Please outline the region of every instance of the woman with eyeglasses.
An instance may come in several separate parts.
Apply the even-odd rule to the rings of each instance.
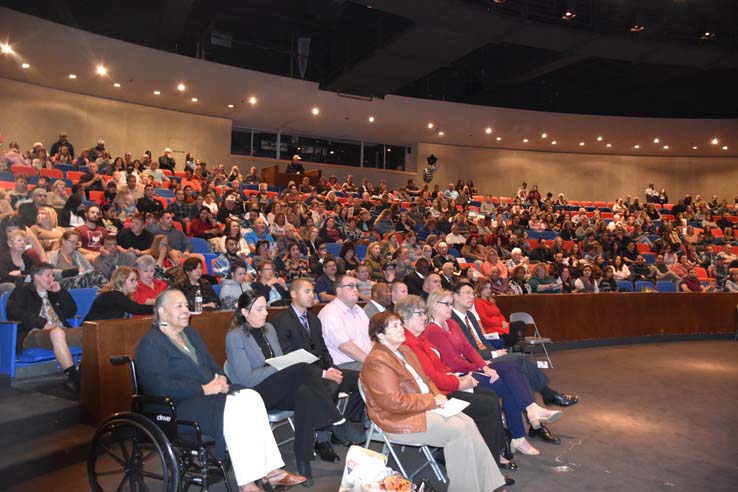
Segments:
[[[425,372],[413,350],[403,344],[406,339],[402,321],[398,314],[386,311],[372,317],[369,327],[369,337],[375,342],[364,363],[360,376],[360,384],[363,389],[369,417],[393,442],[401,444],[424,444],[443,448],[449,481],[448,492],[489,492],[514,481],[506,482],[495,463],[493,456],[473,420],[462,412],[445,418],[432,410],[445,406],[448,400]]]
[[[512,435],[511,448],[527,455],[541,454],[525,439],[525,429],[522,416],[524,410],[533,428],[540,428],[539,423],[549,423],[557,420],[564,414],[559,411],[550,411],[538,405],[528,383],[512,366],[499,368],[506,371],[503,379],[499,375],[467,340],[461,329],[452,318],[453,293],[438,288],[427,297],[427,312],[430,324],[426,327],[424,335],[440,352],[442,360],[453,371],[461,373],[472,373],[482,386],[490,388],[501,397],[508,428]]]
[[[263,400],[254,390],[236,388],[223,374],[197,330],[190,326],[190,313],[186,297],[179,290],[167,290],[156,298],[152,327],[139,342],[135,358],[139,379],[146,394],[171,397],[175,404],[178,418],[197,422],[203,433],[215,439],[214,456],[224,461],[227,448],[240,492],[257,492],[281,486],[289,487],[305,481],[306,477],[293,474],[283,469],[284,463],[270,427]]]
[[[512,455],[507,444],[497,395],[492,389],[477,387],[478,383],[470,373],[463,375],[456,375],[440,358],[438,351],[428,339],[422,336],[426,326],[426,304],[419,296],[410,295],[396,304],[394,310],[403,320],[405,329],[405,345],[414,352],[424,370],[440,391],[449,398],[457,398],[471,403],[463,412],[474,420],[480,433],[484,439],[498,466],[507,469],[517,469],[517,464],[511,461]]]
[[[283,355],[277,336],[276,329],[267,321],[268,305],[265,297],[256,291],[246,291],[239,297],[230,331],[226,337],[227,361],[225,367],[226,374],[232,382],[253,389],[261,395],[267,410],[294,410],[295,435],[294,448],[298,473],[308,478],[309,483],[312,476],[310,462],[313,458],[313,451],[319,444],[330,445],[315,442],[314,434],[316,430],[327,428],[333,431],[336,437],[345,443],[363,441],[362,436],[337,410],[331,394],[323,381],[322,369],[304,362],[279,370],[267,364],[265,360]]]
[[[94,268],[90,263],[78,250],[81,238],[79,233],[75,230],[68,230],[62,236],[56,249],[48,253],[48,262],[55,267],[55,273],[62,277],[59,281],[61,286],[66,289],[79,288],[100,288],[109,282],[102,273]]]

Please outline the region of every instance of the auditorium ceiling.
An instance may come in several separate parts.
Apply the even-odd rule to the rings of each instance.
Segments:
[[[297,48],[299,38],[311,39],[305,79],[319,83],[321,89],[366,97],[384,97],[389,94],[481,105],[567,113],[684,118],[738,118],[738,3],[734,0],[235,0],[57,0],[1,0],[0,4],[77,28],[153,48],[278,75],[300,77]],[[571,21],[561,18],[567,10],[576,15]],[[637,24],[641,32],[630,31]]]
[[[0,77],[61,90],[149,106],[227,118],[239,127],[398,145],[412,145],[423,142],[505,149],[624,155],[719,157],[738,155],[738,55],[735,30],[738,25],[733,0],[575,1],[580,25],[553,17],[554,0],[508,0],[501,4],[471,0],[374,1],[370,4],[335,0],[180,0],[74,1],[0,0],[0,39],[14,52],[0,54]],[[696,39],[682,17],[663,17],[661,24],[653,23],[654,11],[642,18],[647,27],[640,33],[618,30],[622,22],[609,6],[643,4],[693,13],[717,33],[713,39]],[[297,48],[300,38],[311,39],[304,80],[300,73]],[[711,5],[705,16],[696,7]],[[105,73],[95,73],[96,66],[105,64]],[[610,13],[594,20],[594,11]],[[524,15],[515,9],[527,5]]]

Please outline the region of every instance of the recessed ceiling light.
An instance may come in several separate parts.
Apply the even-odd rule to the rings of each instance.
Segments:
[[[234,105],[233,104],[228,104],[228,108],[232,108],[230,109],[234,108]]]
[[[664,145],[663,148],[664,150],[668,150],[670,148],[669,145]]]
[[[641,146],[637,144],[635,145],[634,146],[635,149],[639,149],[640,147]]]
[[[524,138],[523,141],[523,143],[528,143],[529,140],[526,138]]]
[[[697,150],[698,148],[698,146],[693,146],[692,148],[693,150]]]
[[[653,143],[657,144],[660,143],[660,139],[658,138],[654,138]]]
[[[257,98],[254,96],[250,96],[248,100],[249,104],[254,105],[257,103]]]
[[[21,66],[21,68],[26,69],[30,68],[30,64],[26,63],[22,63]]]
[[[489,127],[485,129],[485,133],[487,134],[491,134],[492,132],[492,128],[489,128]]]
[[[121,86],[121,84],[116,82],[113,84],[115,88],[120,88]]]
[[[186,87],[184,83],[179,83],[177,87],[177,90],[181,92],[185,91],[186,89]]]
[[[723,146],[722,149],[724,150],[728,150],[728,146]]]
[[[712,139],[711,143],[714,145],[718,145],[719,143],[719,139],[716,137]]]
[[[597,139],[597,141],[602,141],[603,139],[603,137],[602,136],[598,136]]]
[[[328,153],[332,155],[334,154],[334,151],[332,150]]]
[[[71,72],[68,76],[69,79],[76,79],[77,77],[77,75],[72,73]]]
[[[561,16],[562,19],[565,20],[573,20],[575,17],[576,19],[576,13],[571,11],[565,11]]]
[[[636,33],[642,32],[645,28],[645,26],[637,24],[630,26],[630,31]]]
[[[711,31],[706,31],[699,37],[704,40],[713,39],[716,35],[716,33]]]
[[[584,146],[585,144],[585,142],[579,142],[579,146]]]
[[[368,121],[371,123],[373,123],[375,120],[374,116],[369,116]]]
[[[545,132],[541,134],[541,138],[545,139],[548,136],[547,133],[545,133]]]
[[[318,107],[313,107],[311,111],[314,116],[315,114],[315,116],[319,115],[320,111]]]
[[[445,132],[443,131],[438,131],[438,136],[444,136],[445,134]]]
[[[155,90],[153,91],[154,95],[159,95],[162,93],[158,90]]]
[[[496,138],[497,141],[501,141],[502,139],[503,138],[499,136],[497,137]]]
[[[2,53],[3,54],[11,54],[13,53],[13,49],[12,48],[9,44],[5,43],[1,43],[3,44],[0,44],[0,50]]]
[[[430,121],[427,125],[428,129],[432,129],[434,128],[434,124],[431,122]]]
[[[97,75],[103,76],[107,74],[107,68],[103,65],[99,65],[96,67],[96,71]]]
[[[552,145],[556,145],[558,143],[556,142],[558,141],[555,140],[551,141],[551,143]]]
[[[198,98],[196,97],[192,97],[191,100],[193,102],[198,102]]]
[[[387,152],[391,152],[393,150],[391,148],[387,148]]]
[[[611,148],[612,146],[612,144],[611,143],[607,143],[606,146],[607,148]]]

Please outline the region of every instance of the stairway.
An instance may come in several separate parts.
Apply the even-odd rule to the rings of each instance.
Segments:
[[[22,385],[23,389],[9,387],[8,379],[0,380],[0,449],[4,449],[0,456],[0,482],[5,488],[42,475],[66,466],[86,460],[94,428],[80,424],[79,402],[30,390],[27,384]]]

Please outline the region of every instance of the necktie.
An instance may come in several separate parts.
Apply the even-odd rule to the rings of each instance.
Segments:
[[[41,296],[43,301],[42,308],[42,314],[44,318],[46,318],[47,322],[56,327],[63,328],[64,326],[52,306],[48,297],[48,293]]]
[[[303,314],[299,315],[300,320],[304,328],[308,334],[309,335],[310,334],[310,330],[309,325],[306,314]]]
[[[468,315],[466,315],[465,318],[466,325],[470,332],[479,350],[484,350],[487,348],[486,347],[482,341],[476,333],[475,329],[472,326],[469,319]]]

